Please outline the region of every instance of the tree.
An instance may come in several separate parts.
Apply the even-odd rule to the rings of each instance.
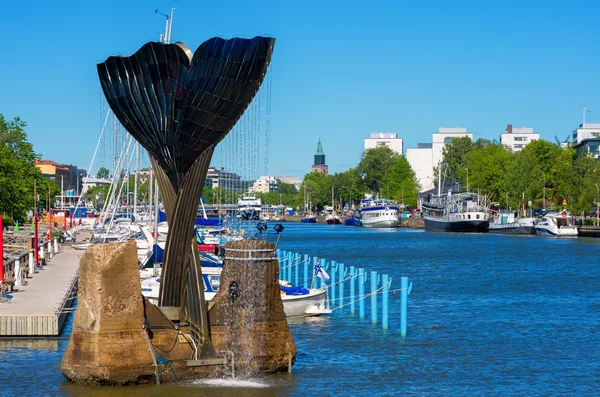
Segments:
[[[363,183],[367,189],[374,193],[379,193],[384,180],[395,161],[400,156],[389,148],[384,146],[365,150],[362,156],[361,160],[356,169],[357,173],[362,179]]]
[[[307,201],[310,201],[312,209],[316,207],[320,210],[331,202],[331,188],[327,176],[318,172],[311,172],[313,173],[306,174],[300,188],[300,190],[297,195],[299,202],[304,202],[304,190],[306,187]]]
[[[356,203],[357,205],[363,197],[362,192],[361,180],[360,177],[355,169],[351,168],[341,173],[337,173],[328,176],[331,185],[334,189],[335,198],[337,203],[341,201],[341,205]]]
[[[505,146],[495,143],[491,143],[486,146],[480,147],[470,152],[467,156],[467,162],[469,170],[469,183],[471,191],[480,190],[482,194],[488,194],[493,201],[499,201],[505,192],[507,192],[504,176],[512,155]]]
[[[100,178],[105,179],[109,178],[109,171],[108,169],[104,167],[100,167],[96,175],[96,178]]]
[[[544,179],[544,175],[538,160],[533,151],[528,151],[524,150],[513,154],[510,162],[506,169],[506,173],[504,179],[506,191],[509,193],[509,206],[513,208],[520,208],[523,192],[526,201],[534,201],[543,197]]]
[[[394,163],[387,174],[384,180],[382,192],[390,199],[396,200],[410,207],[416,207],[418,202],[418,195],[420,188],[416,175],[405,157],[401,156],[395,159]]]
[[[10,214],[13,219],[24,216],[27,211],[33,209],[33,196],[34,180],[38,180],[38,196],[40,200],[45,205],[49,184],[52,190],[56,191],[56,184],[52,185],[49,181],[44,180],[40,171],[33,163],[40,156],[35,153],[32,144],[28,142],[25,130],[26,123],[17,117],[10,121],[6,120],[0,113],[0,213]]]

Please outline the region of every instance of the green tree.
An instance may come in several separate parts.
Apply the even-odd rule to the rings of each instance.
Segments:
[[[44,180],[40,171],[33,163],[40,156],[35,153],[32,144],[28,142],[25,130],[26,123],[18,117],[8,121],[0,113],[0,213],[9,215],[13,218],[23,217],[25,213],[33,208],[33,201],[34,180],[38,181],[37,193],[41,204],[45,206],[49,184],[51,188],[51,193],[56,191],[56,186],[51,184],[50,181]]]
[[[330,184],[334,189],[335,201],[339,204],[341,200],[341,205],[349,204],[349,205],[353,204],[358,205],[363,197],[363,190],[360,177],[355,168],[351,168],[343,172],[329,175]]]
[[[413,208],[417,206],[420,187],[415,174],[405,157],[399,156],[394,162],[386,176],[382,188],[382,192],[387,198],[395,200]]]
[[[509,206],[513,208],[520,207],[524,191],[525,201],[535,201],[542,198],[543,194],[544,180],[544,175],[538,160],[533,151],[528,151],[524,150],[513,154],[511,160],[506,169],[506,173],[504,177],[505,186],[506,190],[509,194]],[[504,199],[501,204],[504,204]]]
[[[489,195],[493,201],[499,201],[504,196],[503,193],[507,192],[504,176],[512,155],[505,146],[495,143],[491,143],[486,146],[480,147],[473,150],[467,155],[467,161],[469,172],[469,183],[471,192],[478,190],[483,194]]]
[[[96,178],[105,178],[103,179],[109,178],[109,171],[108,169],[104,167],[100,167],[96,175]]]
[[[379,193],[386,175],[394,164],[399,155],[389,148],[384,146],[365,150],[359,163],[356,169],[357,173],[361,178],[365,187],[374,194]]]
[[[306,188],[307,201],[310,201],[311,207],[314,211],[315,205],[318,210],[322,210],[325,205],[330,205],[331,197],[331,189],[328,178],[323,174],[316,172],[311,172],[313,173],[306,174],[300,188],[297,196],[300,202],[304,203],[304,189]]]

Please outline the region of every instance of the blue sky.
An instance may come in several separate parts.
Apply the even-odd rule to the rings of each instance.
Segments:
[[[205,2],[181,0],[175,12],[172,41],[182,41],[193,49],[210,37],[270,35],[277,38],[272,65],[272,116],[269,171],[274,175],[303,176],[309,169],[320,136],[331,172],[339,172],[356,165],[363,149],[363,139],[373,132],[395,132],[405,139],[405,148],[431,141],[431,134],[441,127],[465,126],[479,138],[497,139],[508,123],[534,128],[545,140],[564,139],[581,122],[583,105],[593,110],[586,115],[588,123],[600,119],[600,49],[599,2],[589,1],[441,1],[413,2],[399,1],[362,2],[344,1]],[[166,14],[174,3],[170,1],[37,1],[3,3],[3,39],[0,66],[0,112],[9,119],[18,116],[27,121],[29,139],[44,158],[88,168],[101,126],[101,95],[95,65],[113,54],[129,55],[164,30],[164,18],[154,13],[156,7]]]

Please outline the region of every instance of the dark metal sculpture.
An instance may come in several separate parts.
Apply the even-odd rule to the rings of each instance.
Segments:
[[[230,131],[249,105],[263,81],[272,55],[275,38],[257,37],[251,39],[234,38],[229,40],[214,37],[203,43],[193,54],[183,43],[167,44],[152,42],[146,44],[130,57],[113,56],[97,66],[103,91],[111,108],[122,124],[149,153],[156,175],[169,223],[169,227],[162,270],[159,305],[180,307],[181,316],[191,324],[193,333],[205,350],[210,347],[199,256],[195,242],[193,226],[208,167],[215,147]]]

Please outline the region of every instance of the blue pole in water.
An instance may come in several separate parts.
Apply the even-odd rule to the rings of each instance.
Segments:
[[[321,269],[327,270],[327,266],[325,258],[320,260],[320,266],[323,268]],[[325,288],[326,286],[326,281],[322,278],[320,278],[320,282],[321,288]],[[329,291],[328,293],[328,298],[330,298]]]
[[[281,280],[282,276],[282,271],[284,256],[283,251],[279,249],[277,249],[277,253],[279,270],[279,277]]]
[[[377,271],[371,271],[371,320],[372,324],[376,324],[378,320],[377,311],[377,296],[376,289],[377,291],[378,280]]]
[[[336,280],[336,275],[337,265],[335,261],[331,261],[330,263],[330,267],[331,271],[329,272],[330,278],[330,296],[332,301],[336,301],[336,284],[335,286]]]
[[[339,289],[339,298],[338,307],[342,307],[344,303],[344,284],[343,280],[345,280],[345,267],[343,263],[339,263],[338,268],[339,266],[339,278],[340,282]]]
[[[382,295],[382,329],[387,330],[388,328],[388,306],[389,276],[385,274],[382,277],[383,292]]]
[[[359,318],[364,320],[365,316],[365,311],[364,288],[364,284],[365,286],[367,276],[365,272],[364,268],[359,268],[359,277],[358,281],[359,293]]]
[[[309,288],[308,283],[309,283],[308,272],[308,266],[309,258],[308,254],[305,254],[304,257],[304,286],[305,288]],[[300,253],[298,257],[300,258]]]
[[[350,266],[350,271],[351,277],[349,281],[350,281],[350,296],[349,298],[351,303],[350,304],[350,311],[353,315],[355,312],[355,298],[354,300],[355,294],[355,266]]]
[[[293,265],[293,253],[290,252],[288,256],[288,264],[287,268],[288,272],[288,276],[287,280],[291,285],[293,281],[292,275]]]
[[[295,276],[295,281],[294,285],[298,286],[300,285],[299,280],[299,269],[300,255],[298,254],[294,254]]]
[[[408,277],[402,277],[401,280],[401,336],[406,336],[407,320],[407,311],[408,295],[409,291],[408,290],[409,286],[408,281]]]

